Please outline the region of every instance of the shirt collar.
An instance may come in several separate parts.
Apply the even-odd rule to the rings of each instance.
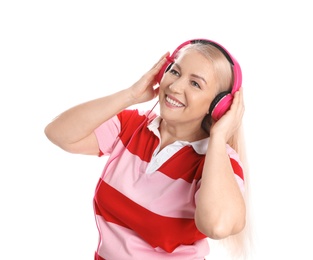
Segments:
[[[192,142],[184,141],[177,141],[174,143],[178,142],[185,146],[192,146],[195,151],[199,154],[203,155],[206,154],[207,149],[208,145],[209,137],[196,141]],[[159,128],[161,120],[161,118],[162,117],[158,116],[152,120],[148,125],[148,129],[154,133],[154,134],[160,138]]]

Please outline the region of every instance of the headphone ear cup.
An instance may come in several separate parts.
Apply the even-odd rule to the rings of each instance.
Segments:
[[[209,110],[209,113],[213,119],[214,120],[216,121],[220,119],[229,109],[232,103],[233,97],[233,95],[229,92],[227,91],[219,93],[216,97],[215,97],[211,103]]]
[[[164,74],[165,73],[168,72],[171,68],[173,64],[174,63],[170,63],[165,70]]]

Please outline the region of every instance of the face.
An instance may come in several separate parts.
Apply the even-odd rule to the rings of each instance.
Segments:
[[[166,72],[160,84],[159,101],[161,117],[169,123],[173,122],[176,126],[201,127],[201,123],[204,117],[207,113],[210,105],[216,94],[217,90],[216,80],[214,76],[213,69],[211,62],[198,51],[191,49],[187,49],[177,59],[168,72]]]

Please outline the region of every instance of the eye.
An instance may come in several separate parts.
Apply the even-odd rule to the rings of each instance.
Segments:
[[[191,81],[191,85],[197,88],[201,89],[200,85],[195,81]]]
[[[174,75],[177,76],[181,75],[179,73],[179,72],[174,69],[170,69],[170,71],[169,72]]]

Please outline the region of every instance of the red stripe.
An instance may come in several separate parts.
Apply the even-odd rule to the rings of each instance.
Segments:
[[[105,259],[98,255],[96,251],[95,253],[94,260],[105,260]]]
[[[230,158],[230,160],[234,173],[239,176],[242,180],[244,180],[244,176],[242,168],[237,161],[232,158]]]
[[[139,115],[137,110],[125,110],[118,115],[121,125],[121,129],[120,138],[126,148],[133,154],[137,155],[142,160],[148,162],[151,160],[152,153],[156,148],[159,142],[159,138],[152,134],[151,135],[151,131],[147,127],[148,122],[146,115]],[[137,133],[134,135],[135,131]]]
[[[186,146],[180,150],[176,153],[157,170],[173,179],[182,179],[191,184],[194,180],[200,180],[202,173],[204,161],[204,155],[200,155],[195,152],[191,146]]]
[[[114,223],[133,230],[134,231],[153,247],[159,247],[170,253],[177,247],[180,245],[189,245],[200,239],[207,237],[198,231],[193,220],[195,219],[174,218],[162,216],[152,212],[134,202],[113,188],[103,181],[102,181],[95,197],[96,210],[96,214],[101,216],[106,219],[106,221]]]

